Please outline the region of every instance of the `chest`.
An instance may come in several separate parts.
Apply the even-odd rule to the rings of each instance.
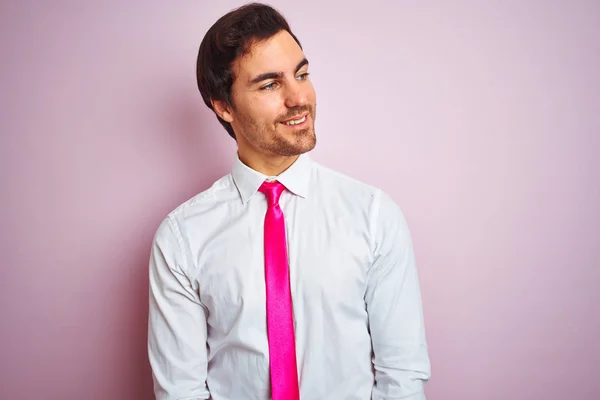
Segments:
[[[363,302],[366,285],[366,271],[371,260],[367,222],[361,214],[343,206],[316,204],[301,198],[288,198],[281,201],[285,220],[291,291],[295,309],[312,310],[316,307],[345,308],[352,304],[360,306]],[[208,310],[208,322],[210,326],[225,331],[241,320],[251,327],[253,319],[260,328],[265,321],[264,218],[266,207],[257,204],[238,210],[232,210],[222,228],[193,253],[200,270],[197,283],[201,300]]]

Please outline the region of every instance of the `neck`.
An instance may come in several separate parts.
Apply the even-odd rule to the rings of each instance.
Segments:
[[[286,170],[298,159],[299,155],[290,156],[272,155],[269,156],[261,154],[262,155],[254,154],[250,155],[238,150],[238,156],[243,163],[254,170],[268,176],[277,176]]]

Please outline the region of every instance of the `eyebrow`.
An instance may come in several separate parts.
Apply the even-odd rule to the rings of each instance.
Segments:
[[[279,79],[283,77],[284,76],[283,72],[268,72],[259,75],[249,81],[250,84],[255,84],[265,80],[272,79]],[[298,72],[302,67],[309,64],[308,60],[304,57],[298,64],[295,69],[294,74]]]

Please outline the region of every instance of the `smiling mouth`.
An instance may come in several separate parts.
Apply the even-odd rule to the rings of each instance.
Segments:
[[[307,119],[308,114],[304,114],[306,115],[300,117],[296,119],[293,119],[282,122],[282,124],[289,126],[302,125]]]

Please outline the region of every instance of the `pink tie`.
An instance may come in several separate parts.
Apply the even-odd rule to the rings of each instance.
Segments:
[[[265,269],[267,324],[269,348],[272,400],[299,400],[299,393],[292,308],[284,216],[278,203],[285,186],[278,182],[263,182],[259,190],[267,196],[268,206],[265,219],[264,232]]]

